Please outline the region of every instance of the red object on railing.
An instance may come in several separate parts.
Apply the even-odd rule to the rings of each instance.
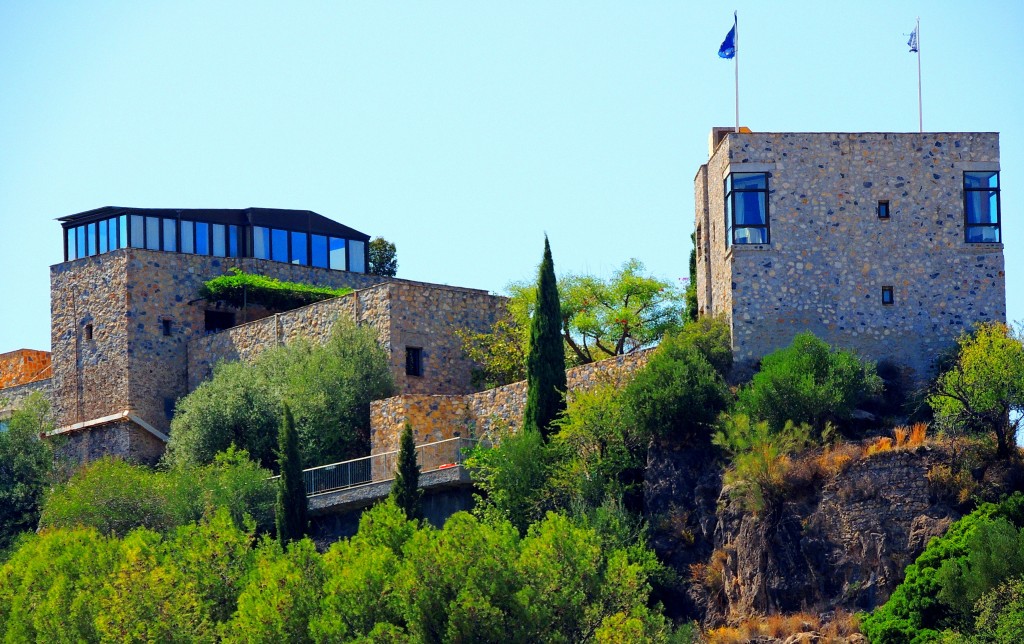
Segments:
[[[438,470],[451,468],[456,467],[457,464],[453,463],[447,463],[441,465],[437,468]]]

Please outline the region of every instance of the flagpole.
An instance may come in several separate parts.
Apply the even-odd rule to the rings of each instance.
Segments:
[[[919,133],[923,133],[923,111],[922,106],[921,71],[920,24],[920,20],[918,16],[916,26],[918,63],[919,97]]]
[[[734,58],[735,76],[735,132],[739,133],[739,94],[738,73],[738,50],[738,12],[734,10],[734,40],[735,54]]]

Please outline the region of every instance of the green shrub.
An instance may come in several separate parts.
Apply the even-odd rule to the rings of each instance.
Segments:
[[[863,362],[852,353],[844,350],[834,350],[810,333],[801,333],[796,336],[791,344],[763,357],[760,370],[749,385],[740,390],[737,410],[759,421],[766,421],[773,430],[780,431],[788,421],[811,425],[820,439],[827,422],[843,424],[859,403],[881,391],[881,380],[874,371],[873,362]]]
[[[340,288],[320,287],[302,283],[287,282],[261,275],[245,273],[236,267],[232,267],[229,274],[212,279],[204,283],[200,290],[200,297],[213,301],[223,301],[239,308],[246,304],[259,305],[270,309],[287,310],[303,306],[327,299],[352,293],[352,288]]]
[[[634,420],[643,431],[662,440],[669,440],[682,444],[701,445],[709,442],[717,416],[728,405],[729,393],[723,379],[700,350],[684,338],[673,336],[664,339],[645,367],[641,369],[625,389],[626,403]]]
[[[49,403],[40,393],[34,393],[27,398],[20,409],[13,412],[5,430],[0,430],[0,553],[8,548],[19,533],[34,530],[38,524],[40,507],[46,489],[53,477],[54,469],[53,439],[46,441],[40,440],[40,434],[53,429]]]
[[[530,524],[541,519],[546,511],[553,507],[547,484],[555,454],[538,431],[525,429],[515,433],[504,429],[493,447],[477,446],[465,463],[470,470],[474,483],[484,494],[477,498],[476,513],[481,516],[495,516],[512,523],[523,534]]]

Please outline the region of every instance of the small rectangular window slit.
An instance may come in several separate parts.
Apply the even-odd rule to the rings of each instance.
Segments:
[[[412,347],[406,347],[406,374],[410,376],[423,376],[422,353],[422,348]]]
[[[894,303],[893,286],[882,286],[882,301],[883,305],[893,305]]]
[[[85,325],[84,330],[84,339],[87,341],[93,341],[93,326],[91,323]]]
[[[888,200],[879,200],[877,206],[877,215],[879,219],[890,219],[890,206]]]
[[[165,336],[170,336],[172,333],[172,320],[165,318],[161,320],[162,328],[162,334]]]

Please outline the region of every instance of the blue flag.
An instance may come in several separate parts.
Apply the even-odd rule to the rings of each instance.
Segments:
[[[918,29],[916,26],[908,41],[909,51],[912,53],[919,52]]]
[[[736,27],[735,22],[733,28],[729,31],[718,52],[718,54],[721,58],[730,59],[736,55],[736,42],[735,44]]]

